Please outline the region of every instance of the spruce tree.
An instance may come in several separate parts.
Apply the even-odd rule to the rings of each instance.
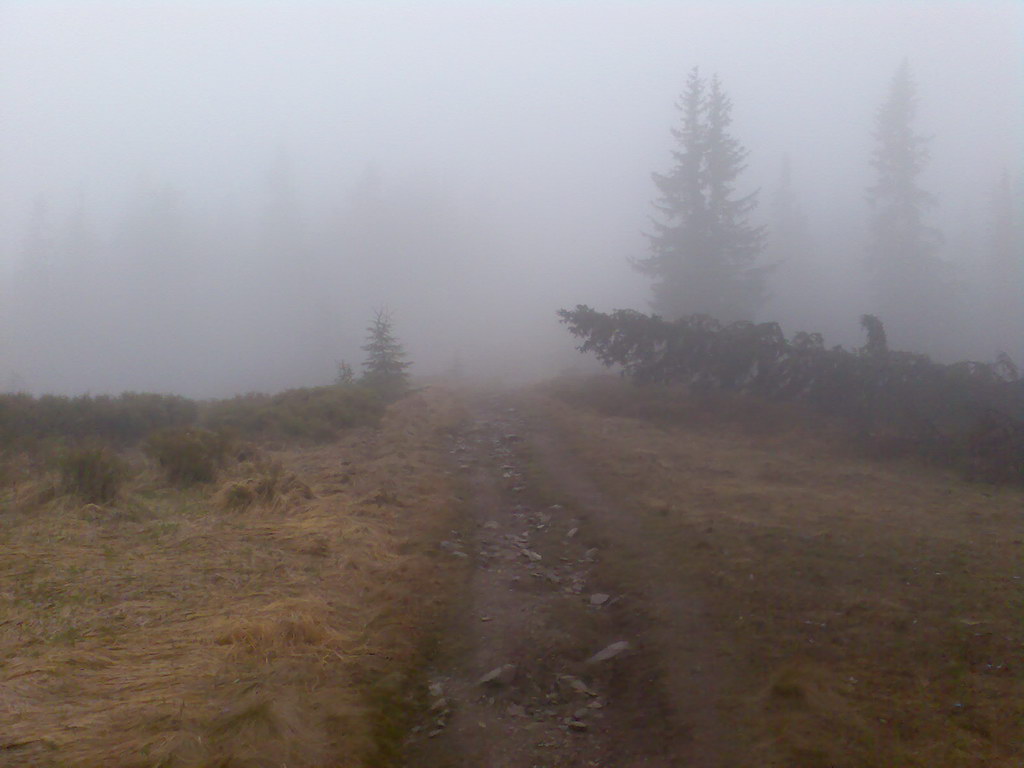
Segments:
[[[946,264],[936,255],[942,240],[940,233],[925,223],[925,211],[935,204],[935,197],[920,186],[919,179],[929,160],[928,139],[913,130],[919,100],[909,66],[905,60],[892,79],[887,97],[877,112],[873,136],[876,143],[870,162],[876,174],[875,182],[868,190],[870,217],[869,267],[873,283],[877,312],[900,344],[928,351],[941,351],[944,327],[949,319],[952,295],[942,276]]]
[[[694,313],[708,314],[722,321],[752,319],[766,298],[764,268],[755,264],[764,244],[765,231],[748,220],[757,203],[756,192],[738,198],[735,192],[736,180],[744,169],[748,152],[730,132],[732,104],[716,75],[708,83],[694,67],[676,107],[681,111],[680,125],[671,131],[678,145],[672,154],[676,165],[666,174],[652,175],[660,195],[655,202],[661,220],[654,221],[655,232],[649,236],[650,256],[633,261],[635,268],[654,279],[652,309],[671,319]]]
[[[394,334],[390,314],[385,307],[376,312],[373,320],[367,330],[367,343],[360,348],[368,354],[363,364],[364,372],[361,382],[388,397],[398,397],[408,388],[408,378],[407,369],[411,364],[405,360],[404,350]]]
[[[990,205],[988,241],[988,272],[989,282],[988,301],[992,342],[998,350],[1007,353],[1020,360],[1024,351],[1024,293],[1020,287],[1024,278],[1024,240],[1022,236],[1018,209],[1021,201],[1014,199],[1009,172],[1003,171],[992,193]]]
[[[819,326],[822,306],[828,303],[827,295],[830,273],[816,256],[808,225],[793,178],[789,156],[785,155],[782,159],[778,181],[771,196],[765,251],[765,260],[772,265],[770,312],[772,320],[788,325],[804,328]]]

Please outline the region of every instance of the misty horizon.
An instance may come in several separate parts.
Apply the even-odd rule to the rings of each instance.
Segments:
[[[358,367],[367,326],[377,308],[388,307],[417,376],[458,368],[515,380],[586,365],[554,313],[570,305],[648,310],[651,283],[628,265],[645,252],[656,192],[650,176],[670,166],[677,100],[691,68],[718,74],[733,104],[733,133],[751,153],[736,193],[760,191],[755,220],[770,227],[784,157],[790,160],[793,199],[806,226],[804,252],[780,260],[768,286],[773,297],[757,320],[779,322],[786,333],[822,331],[827,345],[863,343],[857,318],[873,309],[864,265],[873,120],[899,64],[908,60],[920,99],[915,129],[930,138],[922,186],[937,197],[927,219],[945,237],[941,251],[959,298],[942,339],[891,339],[943,358],[991,359],[1001,350],[1024,363],[1019,325],[999,328],[982,317],[991,196],[1002,174],[1009,174],[1020,210],[1022,8],[1014,3],[511,3],[79,4],[6,2],[0,13],[0,386],[55,393],[166,391],[201,397],[330,383],[340,360]]]

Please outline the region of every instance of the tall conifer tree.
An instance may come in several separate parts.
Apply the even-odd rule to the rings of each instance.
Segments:
[[[735,192],[736,180],[744,169],[748,152],[730,132],[732,104],[716,75],[708,83],[694,67],[676,107],[681,111],[681,123],[671,131],[678,145],[672,154],[675,164],[668,173],[652,175],[660,195],[654,203],[661,217],[654,222],[655,231],[650,236],[650,255],[632,262],[636,268],[654,279],[652,309],[670,319],[693,313],[708,314],[722,321],[752,319],[765,300],[765,269],[755,264],[764,244],[764,229],[749,223],[749,216],[757,205],[756,192],[738,198]]]
[[[1008,353],[1019,362],[1024,362],[1024,272],[1024,244],[1019,217],[1020,199],[1014,199],[1009,172],[1004,171],[994,189],[991,198],[988,242],[989,290],[989,306],[992,341],[1000,351]]]
[[[892,79],[887,96],[877,113],[873,136],[876,143],[870,160],[875,173],[875,183],[867,190],[870,213],[869,267],[873,283],[877,313],[901,345],[928,351],[941,351],[944,325],[949,322],[952,294],[942,275],[946,264],[936,255],[943,238],[937,229],[926,225],[925,212],[936,203],[934,196],[920,186],[920,177],[929,160],[928,139],[915,131],[913,123],[917,113],[918,97],[908,63],[904,60]]]
[[[408,387],[408,376],[407,369],[412,364],[406,361],[404,349],[394,334],[391,316],[387,309],[381,309],[376,312],[373,320],[367,329],[367,342],[361,349],[368,354],[363,364],[364,371],[362,382],[379,391],[387,397],[395,397],[403,393]]]

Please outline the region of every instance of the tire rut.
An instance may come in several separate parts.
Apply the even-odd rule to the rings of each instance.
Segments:
[[[468,558],[472,567],[465,609],[454,622],[429,677],[428,711],[408,739],[405,764],[411,768],[452,768],[464,766],[502,768],[711,765],[707,741],[695,737],[706,725],[677,715],[669,684],[675,686],[659,656],[665,633],[677,630],[679,625],[645,603],[651,595],[612,582],[602,564],[605,546],[620,546],[607,533],[616,523],[611,506],[567,459],[554,438],[523,410],[500,398],[478,403],[472,426],[454,438],[450,450],[456,470],[467,474],[472,513],[465,529],[438,544],[453,557]],[[530,483],[539,474],[550,478],[565,498],[556,503]]]

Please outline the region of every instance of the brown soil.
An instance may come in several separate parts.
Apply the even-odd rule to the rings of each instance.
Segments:
[[[411,739],[406,765],[439,768],[446,766],[713,766],[727,750],[716,705],[720,661],[703,626],[703,607],[696,593],[679,584],[667,585],[658,579],[661,555],[632,528],[622,526],[621,508],[604,495],[529,407],[505,398],[479,401],[472,427],[452,444],[453,459],[467,476],[472,512],[467,531],[455,531],[442,547],[475,562],[464,609],[452,628],[431,679],[428,712]],[[592,661],[596,653],[627,642],[628,648],[605,661]],[[515,665],[496,682],[481,681],[506,665]]]

